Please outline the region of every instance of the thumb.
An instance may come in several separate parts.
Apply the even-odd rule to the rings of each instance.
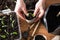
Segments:
[[[22,10],[26,16],[28,16],[26,8],[23,8]]]
[[[34,15],[35,17],[38,12],[40,10],[37,8],[35,8]]]

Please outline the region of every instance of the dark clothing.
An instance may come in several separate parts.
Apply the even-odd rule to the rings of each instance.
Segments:
[[[11,8],[9,9],[14,10],[15,6],[16,3],[12,0],[0,0],[0,10],[3,10],[7,8],[6,6],[8,6],[8,8]],[[31,9],[35,9],[35,5],[38,0],[24,0],[24,1],[26,5],[26,7],[29,11]],[[17,0],[15,0],[15,1],[16,1]]]
[[[0,10],[3,10],[9,8],[12,10],[14,10],[15,6],[16,3],[12,0],[0,0]],[[7,6],[7,7],[6,8],[6,6]]]
[[[26,7],[29,11],[31,9],[35,9],[35,5],[38,0],[24,0],[24,1],[26,5]]]

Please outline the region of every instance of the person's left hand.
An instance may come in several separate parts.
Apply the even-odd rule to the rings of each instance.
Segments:
[[[45,0],[40,0],[36,3],[35,7],[34,16],[37,16],[35,20],[33,21],[36,22],[44,15],[44,12]]]

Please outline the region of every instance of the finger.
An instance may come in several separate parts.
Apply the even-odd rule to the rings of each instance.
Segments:
[[[33,21],[36,22],[41,18],[38,17]]]
[[[27,11],[25,6],[23,9],[22,7],[22,10],[26,16],[28,16]]]
[[[44,10],[42,9],[40,9],[38,17],[36,18],[34,22],[37,22],[41,17],[42,19],[42,17],[44,14]]]
[[[39,10],[36,6],[34,13],[34,16],[36,16]]]
[[[45,10],[41,9],[40,9],[39,13],[40,11],[39,18],[42,18],[43,14],[44,16],[44,11]]]
[[[19,17],[24,20],[26,20],[24,15],[19,11],[16,12]]]

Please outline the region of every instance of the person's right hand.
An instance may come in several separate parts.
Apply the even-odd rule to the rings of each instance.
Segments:
[[[25,20],[24,14],[27,15],[27,10],[26,10],[26,6],[23,0],[17,0],[17,3],[16,2],[15,11],[19,17],[22,19]],[[24,12],[22,13],[22,12]],[[25,13],[23,14],[23,13]]]
[[[34,16],[36,16],[36,18],[34,22],[36,22],[41,19],[44,14],[45,6],[45,1],[47,0],[40,0],[36,3],[35,7]]]

